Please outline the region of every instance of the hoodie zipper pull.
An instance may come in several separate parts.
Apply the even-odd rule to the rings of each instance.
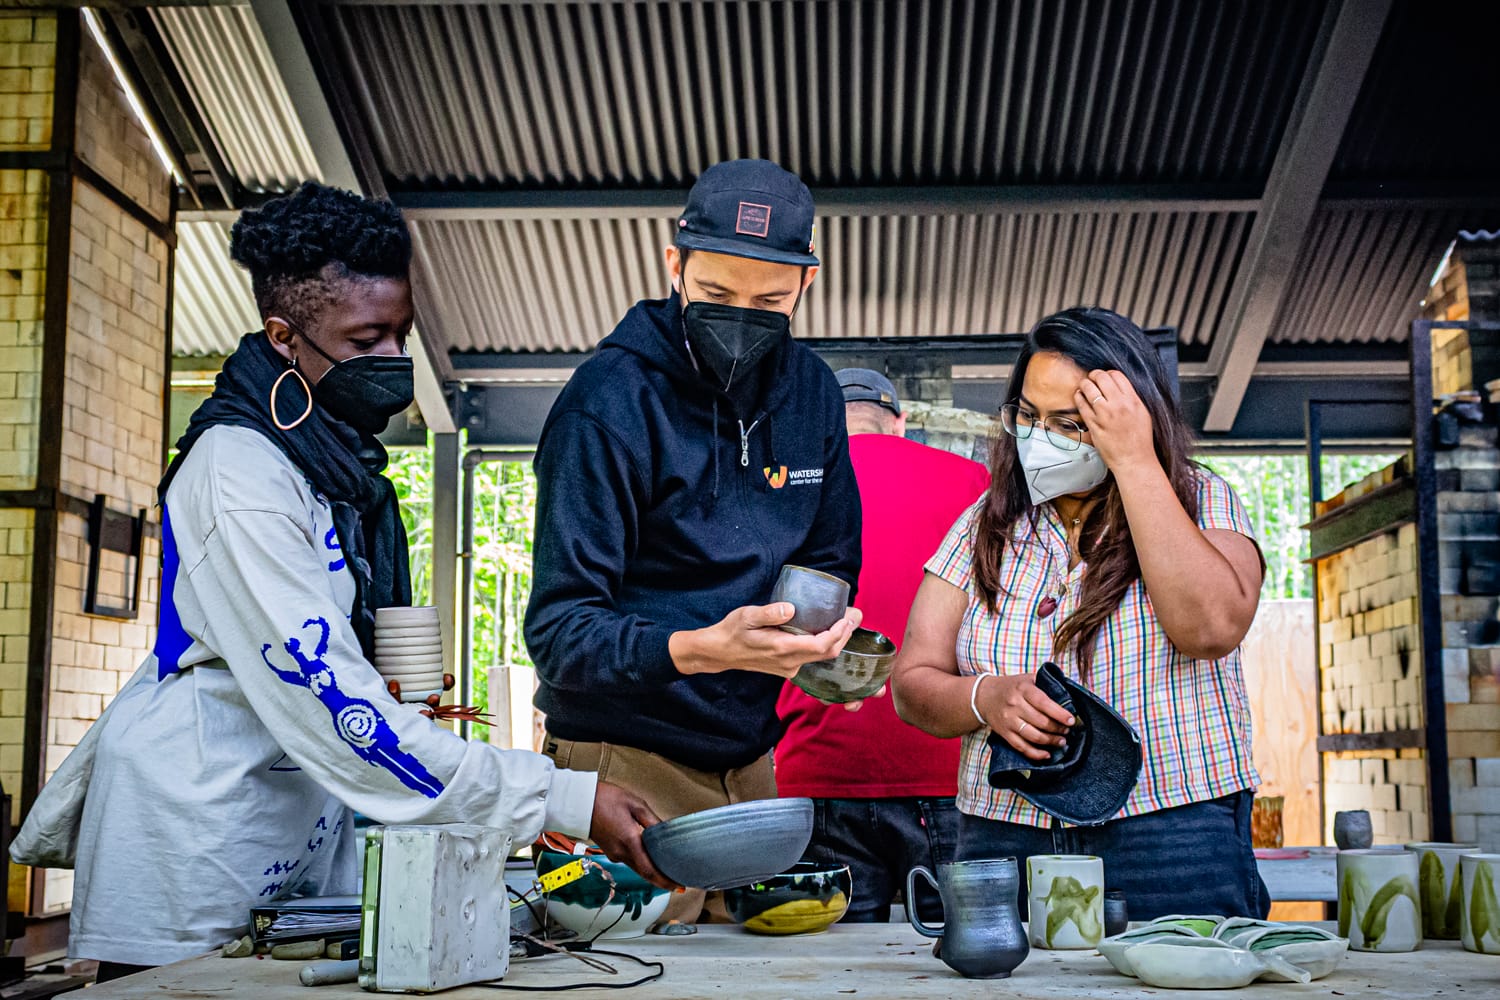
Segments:
[[[740,441],[741,445],[740,464],[743,467],[748,467],[749,463],[748,452],[748,432],[742,420],[738,420],[740,432]],[[751,429],[755,429],[753,423]]]

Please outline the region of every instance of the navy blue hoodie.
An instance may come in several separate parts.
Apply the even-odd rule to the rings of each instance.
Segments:
[[[697,769],[718,771],[746,765],[765,753],[781,735],[775,706],[781,679],[743,670],[687,676],[678,673],[667,648],[671,633],[713,625],[737,607],[766,604],[782,564],[795,563],[832,573],[855,585],[860,565],[861,506],[848,452],[842,395],[831,369],[807,347],[790,339],[766,365],[760,403],[742,423],[729,398],[699,376],[685,347],[678,298],[638,302],[564,387],[543,428],[536,458],[538,494],[533,583],[524,632],[540,681],[534,704],[546,714],[548,731],[563,739],[635,746]]]

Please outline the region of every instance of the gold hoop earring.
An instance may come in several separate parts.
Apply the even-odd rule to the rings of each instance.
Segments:
[[[269,407],[273,422],[277,428],[283,431],[288,431],[297,427],[309,417],[313,408],[313,400],[310,387],[294,363],[282,372],[275,381],[270,392]],[[306,407],[302,414],[291,423],[283,423],[279,418],[276,407],[276,401],[279,388],[285,378],[294,374],[302,386],[307,400]]]

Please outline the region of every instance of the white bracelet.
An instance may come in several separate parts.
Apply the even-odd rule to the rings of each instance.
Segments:
[[[977,695],[981,682],[989,676],[987,673],[981,673],[976,675],[974,683],[971,688],[971,692],[969,702],[971,710],[981,727],[988,727],[988,723],[979,711],[977,705]]]

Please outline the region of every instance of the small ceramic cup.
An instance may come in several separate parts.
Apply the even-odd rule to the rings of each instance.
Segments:
[[[1405,849],[1419,856],[1419,889],[1425,939],[1456,940],[1460,939],[1460,913],[1462,886],[1460,878],[1460,858],[1465,854],[1478,852],[1478,844],[1468,844],[1433,842],[1419,842],[1406,844]]]
[[[1500,880],[1500,854],[1472,853],[1461,858],[1461,896],[1460,919],[1462,945],[1465,950],[1485,954],[1500,954],[1500,897],[1495,886]]]
[[[1369,849],[1373,843],[1373,832],[1371,819],[1367,810],[1348,810],[1335,813],[1333,828],[1335,844],[1342,850]]]
[[[1349,939],[1351,949],[1360,951],[1403,952],[1416,950],[1423,942],[1421,908],[1418,891],[1420,861],[1416,853],[1405,851],[1348,850],[1337,855],[1339,934]]]
[[[1103,912],[1106,937],[1113,937],[1123,933],[1128,929],[1129,921],[1128,905],[1125,893],[1121,890],[1108,890],[1104,893]]]
[[[795,612],[792,619],[780,626],[783,630],[799,634],[817,635],[833,627],[846,613],[850,589],[849,584],[836,576],[804,567],[789,564],[783,566],[768,603],[788,602],[793,605]]]
[[[1057,950],[1095,949],[1104,935],[1104,865],[1100,857],[1083,855],[1031,855],[1027,861],[1030,942],[1037,948]]]

